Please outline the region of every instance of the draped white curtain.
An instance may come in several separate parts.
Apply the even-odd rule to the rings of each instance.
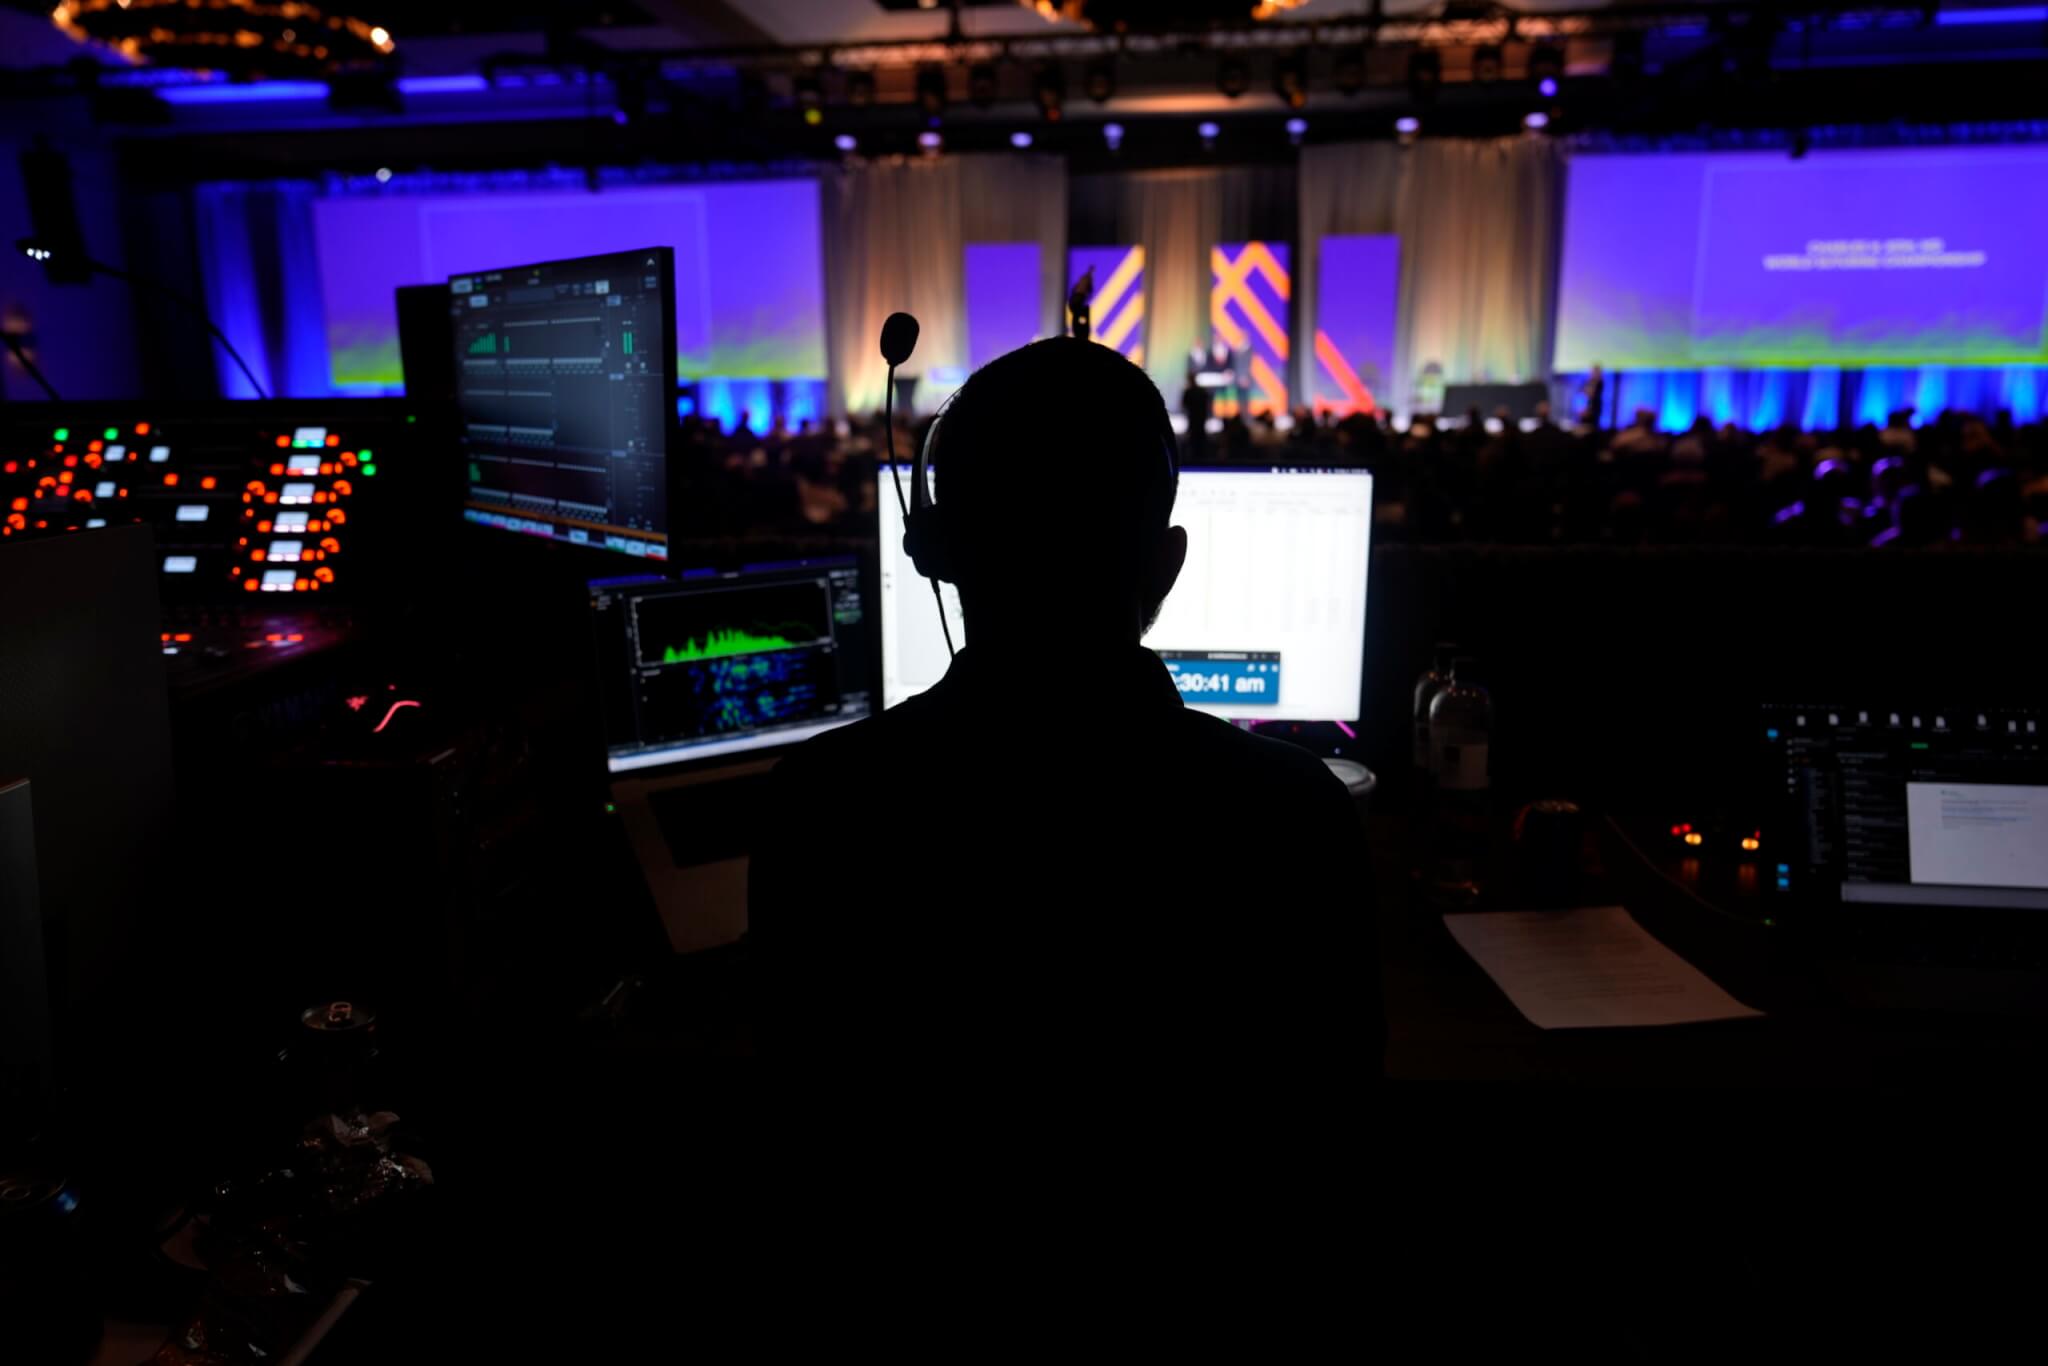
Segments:
[[[1436,362],[1450,382],[1513,382],[1549,377],[1562,189],[1562,157],[1549,139],[1521,137],[1488,141],[1425,141],[1406,148],[1384,143],[1307,147],[1300,158],[1299,188],[1301,257],[1295,273],[1295,353],[1313,365],[1318,242],[1324,235],[1393,233],[1401,238],[1400,303],[1395,344],[1394,408],[1408,409],[1417,376],[1426,365]]]
[[[881,408],[888,369],[877,348],[882,321],[893,311],[908,311],[919,319],[922,336],[904,374],[924,375],[940,369],[964,369],[967,361],[963,252],[967,241],[1039,241],[1047,334],[1058,328],[1066,231],[1067,179],[1064,161],[1050,157],[968,157],[877,160],[839,168],[825,176],[823,199],[829,356],[835,412],[868,413]]]
[[[1093,245],[1140,245],[1145,250],[1146,368],[1171,408],[1179,408],[1189,351],[1208,340],[1212,250],[1219,242],[1261,239],[1289,241],[1292,237],[1294,183],[1291,167],[1164,169],[1077,177],[1074,192],[1075,242]]]

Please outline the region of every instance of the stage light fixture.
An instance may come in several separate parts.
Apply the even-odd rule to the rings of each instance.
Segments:
[[[1533,132],[1539,132],[1546,128],[1550,121],[1550,117],[1545,111],[1532,111],[1525,115],[1523,122],[1525,128]]]
[[[1112,59],[1105,57],[1089,63],[1085,70],[1084,87],[1087,97],[1096,104],[1105,104],[1113,98],[1116,90],[1115,67]]]
[[[393,178],[393,173],[389,167],[379,167],[374,174],[374,178],[381,184],[387,183]]]
[[[1028,150],[1033,144],[1033,136],[1029,131],[1019,130],[1010,134],[1010,142],[1013,148],[1020,150]]]
[[[1496,82],[1501,79],[1504,68],[1503,52],[1498,44],[1484,44],[1474,48],[1472,64],[1472,79],[1484,83]]]
[[[1305,55],[1297,53],[1279,58],[1274,65],[1273,85],[1276,94],[1290,108],[1299,109],[1305,106],[1307,95],[1307,63]]]
[[[1114,152],[1120,150],[1125,131],[1122,125],[1111,121],[1103,126],[1102,131],[1105,142],[1109,151]]]
[[[876,90],[875,78],[871,72],[863,70],[854,72],[847,79],[847,98],[850,105],[857,107],[868,107],[874,103]]]
[[[1343,95],[1349,97],[1358,95],[1365,87],[1367,76],[1366,55],[1364,47],[1353,47],[1341,51],[1335,60],[1333,76],[1336,87]]]
[[[985,109],[991,107],[998,97],[999,89],[999,75],[996,67],[991,63],[980,63],[970,67],[968,79],[969,99],[976,107]]]
[[[854,135],[847,133],[841,133],[834,138],[834,145],[840,152],[848,154],[854,153],[858,147],[858,141]]]
[[[1307,120],[1295,116],[1286,121],[1285,128],[1291,143],[1296,146],[1300,146],[1308,128]]]
[[[936,119],[943,115],[947,102],[947,87],[945,70],[941,67],[928,65],[919,69],[915,81],[916,102],[928,118]]]
[[[943,139],[937,131],[927,130],[920,133],[917,140],[920,147],[928,154],[936,154],[942,147]]]
[[[1235,99],[1241,97],[1248,91],[1250,82],[1249,67],[1243,59],[1235,56],[1226,56],[1219,64],[1217,78],[1218,89],[1226,98]]]
[[[1402,116],[1395,120],[1395,129],[1399,142],[1405,146],[1413,143],[1419,133],[1421,125],[1420,119],[1413,116]]]
[[[1417,104],[1433,104],[1442,83],[1442,66],[1440,54],[1433,49],[1418,49],[1410,54],[1408,61],[1407,79],[1411,101]]]
[[[1040,65],[1034,75],[1033,89],[1041,114],[1047,121],[1056,122],[1062,117],[1065,89],[1065,71],[1057,62],[1047,62]]]
[[[1213,150],[1217,138],[1220,132],[1219,125],[1212,121],[1204,121],[1199,123],[1196,130],[1205,150]]]

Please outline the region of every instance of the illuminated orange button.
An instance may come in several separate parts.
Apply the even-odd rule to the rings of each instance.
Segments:
[[[331,434],[325,438],[325,444],[330,447],[334,447],[339,445],[339,435]]]
[[[104,442],[98,440],[94,440],[89,443],[87,450],[91,452],[98,452],[102,451]]]
[[[163,484],[167,487],[176,487],[179,481],[179,475],[175,472],[166,472],[163,477]]]
[[[273,476],[282,476],[286,470],[282,463],[273,463],[269,468],[269,473]]]
[[[250,557],[252,561],[264,561],[267,555],[267,551],[262,548],[257,548],[250,551]]]
[[[272,492],[264,494],[263,501],[267,504],[277,504],[279,497],[277,493]]]
[[[201,478],[200,487],[204,490],[212,490],[216,488],[218,479],[214,476],[205,476]]]
[[[290,436],[281,433],[275,440],[275,445],[279,448],[288,448],[290,444]]]
[[[16,497],[11,502],[10,506],[12,510],[18,511],[22,511],[26,509],[28,505],[28,501],[26,497]]]
[[[310,585],[310,580],[306,578],[299,578],[294,581],[295,591],[307,591]]]
[[[260,533],[269,533],[272,528],[272,523],[268,520],[262,520],[257,523],[257,531]]]
[[[79,463],[77,455],[67,455],[64,459],[63,463],[66,468],[75,468]]]
[[[151,430],[151,424],[147,422],[139,422],[135,424],[135,431],[138,436],[147,436]]]
[[[191,633],[187,632],[182,632],[176,634],[173,638],[176,642],[183,643],[190,642],[193,638]]]
[[[324,566],[315,570],[314,577],[317,582],[330,583],[334,582],[334,571],[330,568]]]
[[[333,509],[326,519],[328,524],[337,526],[345,523],[346,515],[344,511],[339,509]]]

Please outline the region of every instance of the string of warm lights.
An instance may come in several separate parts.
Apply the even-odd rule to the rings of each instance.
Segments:
[[[388,29],[351,16],[330,14],[303,0],[60,0],[51,13],[52,22],[71,39],[108,48],[133,62],[224,70],[237,74],[274,70],[321,71],[392,55],[396,45]]]

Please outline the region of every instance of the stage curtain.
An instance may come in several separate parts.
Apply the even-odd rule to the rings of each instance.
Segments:
[[[1065,249],[1066,171],[1061,159],[1035,156],[879,159],[843,166],[825,174],[823,200],[829,357],[836,413],[873,413],[882,407],[887,368],[877,349],[882,322],[892,311],[909,311],[920,320],[918,349],[902,373],[929,377],[934,382],[922,386],[918,407],[929,408],[929,397],[953,387],[941,377],[959,375],[967,364],[962,251],[967,241],[1039,240],[1042,247],[1048,306],[1052,308]]]
[[[326,395],[332,393],[318,284],[320,276],[310,208],[317,192],[312,182],[281,181],[254,183],[205,183],[196,187],[193,198],[195,230],[207,311],[272,397]],[[218,342],[211,345],[221,394],[234,398],[256,397],[247,380]]]
[[[1392,407],[1409,409],[1418,374],[1434,361],[1449,382],[1512,382],[1549,378],[1562,190],[1562,159],[1551,139],[1516,137],[1489,141],[1423,141],[1405,148],[1392,143],[1342,144],[1304,149],[1299,178],[1301,254],[1295,273],[1297,384],[1308,379],[1314,353],[1317,246],[1324,235],[1393,233],[1401,238],[1401,300],[1394,352],[1397,382]]]
[[[1220,242],[1260,240],[1290,243],[1294,238],[1295,176],[1292,167],[1231,167],[1164,170],[1079,176],[1071,184],[1071,238],[1076,245],[1139,245],[1145,249],[1146,367],[1172,410],[1179,410],[1189,351],[1208,340],[1212,249]]]

